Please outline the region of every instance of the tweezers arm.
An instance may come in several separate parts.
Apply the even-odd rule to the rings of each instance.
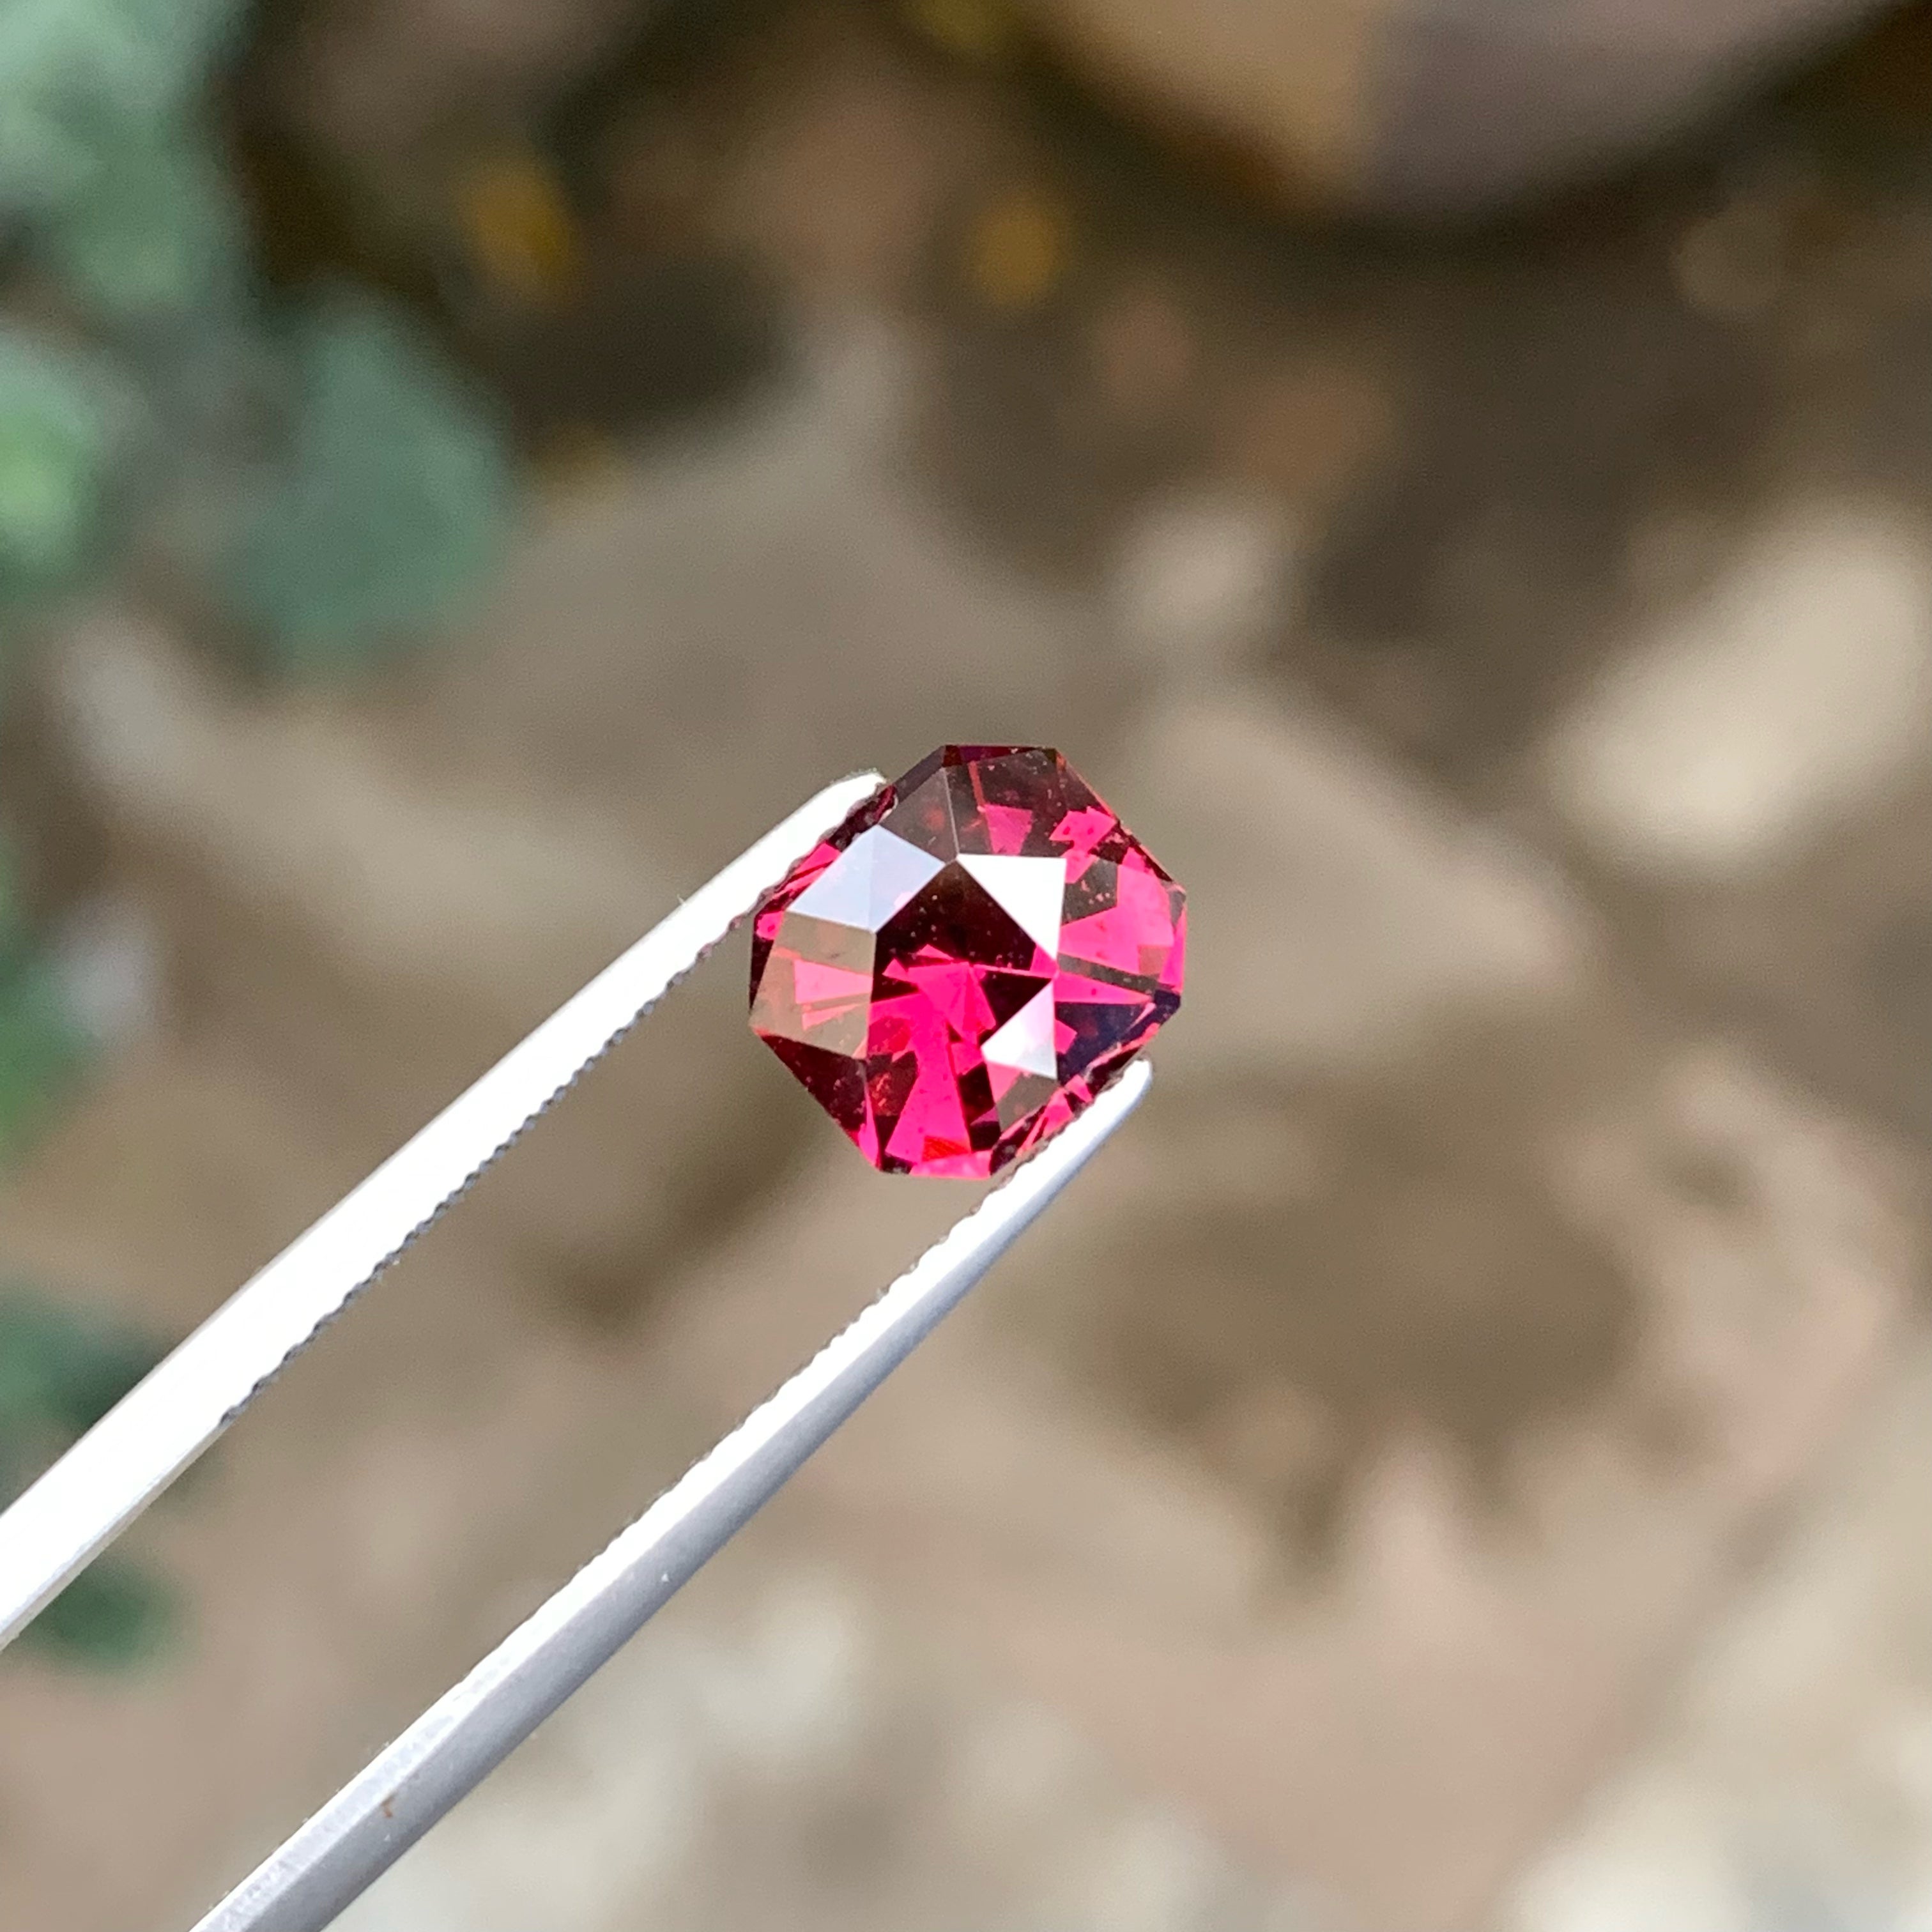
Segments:
[[[1144,1096],[1151,1073],[1142,1060],[958,1224],[821,1352],[533,1614],[203,1919],[194,1932],[319,1932],[602,1666],[758,1510],[857,1407],[1046,1208]]]
[[[263,1385],[544,1109],[752,909],[759,896],[883,782],[872,772],[830,784],[734,860],[542,1024],[238,1291],[0,1516],[0,1643],[2,1646],[237,1417]]]

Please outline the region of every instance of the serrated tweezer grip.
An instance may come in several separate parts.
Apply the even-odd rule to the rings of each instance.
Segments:
[[[277,1372],[540,1114],[753,909],[759,896],[883,782],[879,773],[866,772],[826,787],[730,863],[555,1012],[218,1309],[0,1516],[0,1643],[2,1646],[217,1438]]]

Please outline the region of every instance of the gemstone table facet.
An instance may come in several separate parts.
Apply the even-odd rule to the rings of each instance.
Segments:
[[[886,1172],[983,1178],[1028,1150],[1082,1111],[1179,1006],[1184,962],[1184,893],[1054,750],[1032,747],[945,746],[862,806],[764,898],[754,918],[750,1024],[874,1166]]]

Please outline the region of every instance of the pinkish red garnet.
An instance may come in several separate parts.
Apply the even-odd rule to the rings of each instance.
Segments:
[[[884,1172],[985,1178],[1028,1150],[1082,1111],[1180,1005],[1184,958],[1184,893],[1054,750],[1031,747],[945,746],[869,800],[766,895],[756,913],[751,977],[751,1025],[851,1138],[867,1159]]]

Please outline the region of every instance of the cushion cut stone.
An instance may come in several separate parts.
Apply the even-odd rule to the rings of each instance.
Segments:
[[[997,1172],[1077,1115],[1179,1006],[1184,964],[1184,893],[1055,751],[1035,747],[945,746],[868,801],[764,898],[755,914],[751,979],[751,1025],[877,1167],[887,1172],[982,1178]]]

